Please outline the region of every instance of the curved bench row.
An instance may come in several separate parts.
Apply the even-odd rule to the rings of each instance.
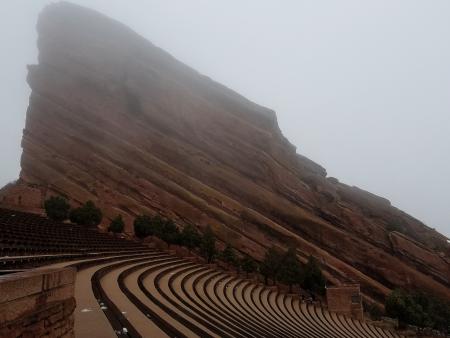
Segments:
[[[277,290],[225,272],[162,252],[156,251],[126,258],[117,257],[106,263],[104,261],[92,267],[91,283],[95,300],[103,309],[116,335],[132,337],[292,337],[314,338],[333,337],[339,338],[354,337],[360,338],[397,337],[397,335],[357,320],[342,316],[302,302],[295,296],[278,292]]]
[[[355,337],[361,338],[398,337],[394,334],[362,322],[326,311],[321,308],[302,303],[298,298],[232,274],[149,248],[141,243],[118,238],[77,225],[55,222],[39,216],[0,208],[0,273],[10,273],[31,267],[41,266],[50,267],[75,266],[78,270],[75,291],[77,306],[75,314],[75,332],[78,337],[208,337],[290,337],[311,338],[334,337],[338,338]]]

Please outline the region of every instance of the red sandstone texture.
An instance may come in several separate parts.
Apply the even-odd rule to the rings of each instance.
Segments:
[[[449,248],[445,237],[392,206],[388,200],[330,178],[321,166],[296,153],[296,148],[282,135],[274,112],[250,101],[180,62],[121,24],[93,11],[65,3],[49,5],[38,19],[39,63],[29,67],[28,82],[32,90],[22,142],[21,179],[0,191],[0,204],[32,211],[42,210],[42,201],[51,194],[65,194],[74,206],[89,199],[100,205],[109,219],[121,213],[127,222],[127,230],[132,231],[132,218],[140,213],[159,214],[173,219],[180,225],[192,223],[202,228],[209,224],[221,240],[230,242],[240,250],[261,259],[266,246],[296,243],[301,260],[312,254],[321,259],[331,283],[358,282],[365,297],[380,300],[395,286],[423,288],[450,299]]]

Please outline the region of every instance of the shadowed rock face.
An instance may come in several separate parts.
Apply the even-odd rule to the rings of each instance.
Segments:
[[[321,259],[331,282],[358,281],[365,296],[381,300],[393,286],[425,288],[450,299],[450,259],[446,238],[410,216],[391,206],[390,202],[360,189],[342,184],[336,179],[326,177],[325,168],[296,153],[295,147],[281,134],[274,112],[254,103],[183,64],[121,24],[93,11],[65,3],[49,5],[40,16],[37,27],[38,33],[39,63],[29,67],[28,82],[32,89],[22,143],[23,150],[20,179],[0,192],[0,200],[6,206],[30,210],[41,209],[43,199],[54,193],[65,194],[74,205],[90,200],[95,201],[110,218],[122,213],[131,232],[133,216],[142,213],[158,213],[172,218],[179,224],[193,223],[202,228],[209,224],[221,239],[258,258],[262,257],[265,248],[273,244],[283,246],[290,242],[295,243],[303,260],[311,253]]]

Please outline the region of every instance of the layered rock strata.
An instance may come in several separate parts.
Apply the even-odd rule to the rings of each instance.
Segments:
[[[4,206],[33,210],[41,209],[43,199],[52,194],[65,194],[74,206],[91,199],[100,205],[109,219],[121,213],[127,221],[127,230],[132,231],[132,218],[141,213],[159,213],[173,219],[180,225],[191,223],[201,228],[210,225],[221,240],[230,242],[240,250],[261,259],[267,246],[295,244],[302,260],[312,253],[322,261],[331,283],[358,282],[366,299],[380,300],[395,286],[425,289],[450,299],[450,279],[449,248],[445,237],[392,206],[389,201],[329,177],[321,166],[296,153],[296,148],[281,134],[274,111],[256,104],[180,62],[123,25],[96,12],[65,3],[47,6],[38,19],[39,63],[29,67],[28,82],[32,90],[23,136],[20,180],[1,191],[0,200]]]

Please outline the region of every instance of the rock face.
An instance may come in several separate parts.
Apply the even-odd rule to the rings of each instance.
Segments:
[[[446,238],[410,216],[391,206],[390,202],[360,189],[342,184],[336,179],[328,177],[323,167],[296,153],[295,147],[281,134],[274,111],[254,103],[183,64],[121,24],[98,13],[67,3],[49,5],[40,16],[37,27],[38,33],[39,63],[29,67],[28,82],[32,89],[22,143],[23,150],[20,179],[0,192],[2,205],[31,210],[41,209],[43,199],[52,194],[65,194],[74,205],[90,200],[95,201],[109,218],[123,214],[130,232],[133,217],[139,213],[160,214],[172,218],[180,225],[192,223],[203,229],[209,223],[221,240],[230,242],[239,249],[261,259],[267,246],[295,244],[302,260],[311,254],[321,258],[328,278],[332,283],[359,282],[365,297],[380,300],[395,286],[422,288],[450,299],[450,277],[449,250]]]

